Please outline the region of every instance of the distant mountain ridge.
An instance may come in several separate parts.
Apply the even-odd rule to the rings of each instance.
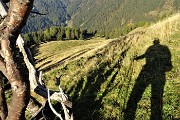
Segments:
[[[50,14],[43,16],[35,15],[30,17],[24,31],[28,32],[31,31],[36,31],[47,27],[59,25],[65,26],[67,25],[71,27],[77,27],[85,29],[92,31],[97,31],[101,32],[105,34],[111,31],[118,29],[122,26],[128,24],[141,22],[154,21],[165,17],[173,13],[178,11],[180,8],[180,0],[151,0],[147,1],[141,0],[89,0],[52,0],[54,1],[46,0],[39,0],[34,2],[34,6],[41,12],[47,12]]]

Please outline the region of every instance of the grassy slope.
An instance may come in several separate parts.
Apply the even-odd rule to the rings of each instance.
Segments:
[[[86,56],[88,56],[92,54],[95,50],[100,48],[104,46],[110,42],[112,40],[105,40],[101,38],[102,39],[97,39],[85,41],[84,40],[72,41],[53,41],[45,44],[41,44],[38,48],[37,47],[35,52],[39,53],[37,54],[39,55],[34,58],[38,60],[37,61],[36,67],[40,70],[45,71],[43,72],[48,71],[52,69],[61,64],[61,65],[73,60],[77,59],[85,55]]]
[[[55,42],[55,47],[50,45],[50,42],[39,47],[39,53],[36,57],[38,60],[37,66],[42,70],[46,71],[44,75],[44,79],[50,89],[58,89],[53,82],[56,76],[63,74],[62,80],[62,84],[65,91],[72,96],[74,105],[74,113],[75,119],[81,120],[94,119],[123,119],[123,110],[126,106],[127,101],[135,81],[145,62],[144,60],[138,61],[132,61],[133,55],[142,55],[151,44],[154,37],[159,37],[161,41],[161,44],[168,46],[171,52],[172,56],[173,69],[165,75],[167,80],[164,91],[163,102],[163,115],[164,119],[180,118],[179,112],[180,110],[180,103],[179,105],[180,95],[179,90],[180,84],[179,80],[180,74],[180,65],[179,60],[180,56],[180,15],[178,14],[166,20],[162,21],[147,28],[139,28],[133,31],[126,36],[118,39],[96,44],[97,40],[82,42],[84,41],[72,42]],[[141,100],[138,104],[138,108],[136,112],[136,119],[149,119],[150,113],[150,95],[151,91],[149,86],[144,93]],[[51,70],[47,72],[45,68],[52,65],[58,65]],[[92,47],[94,47],[90,53],[82,52]],[[57,62],[63,60],[68,61],[57,64]],[[103,44],[103,47],[96,47]],[[46,52],[51,50],[54,52]],[[75,48],[78,48],[77,52]]]

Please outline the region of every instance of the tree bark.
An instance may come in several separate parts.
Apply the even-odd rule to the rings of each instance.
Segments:
[[[14,53],[16,46],[16,40],[22,28],[25,24],[27,18],[32,8],[33,2],[33,0],[11,0],[10,3],[10,7],[8,11],[8,15],[7,16],[0,27],[0,32],[1,48],[3,56],[3,57],[0,58],[0,63],[5,67],[1,68],[1,69],[4,74],[8,79],[11,85],[12,91],[13,93],[12,98],[8,112],[7,120],[14,120],[25,119],[25,110],[27,106],[29,99],[30,95],[29,90],[30,92],[28,77],[24,76],[25,74],[22,73],[25,72],[21,70],[21,65],[18,64],[15,58],[15,53]]]
[[[11,103],[8,112],[7,120],[17,120],[21,119],[23,120],[26,118],[24,117],[26,107],[28,103],[29,97],[30,88],[29,87],[29,83],[30,81],[31,89],[35,92],[41,96],[45,98],[48,98],[48,96],[47,89],[41,85],[37,82],[37,75],[33,63],[30,58],[31,58],[31,56],[21,36],[18,37],[19,34],[21,29],[25,23],[26,20],[29,14],[33,4],[33,0],[10,0],[10,8],[7,14],[4,6],[2,0],[0,0],[0,14],[3,19],[3,21],[0,25],[0,32],[1,48],[0,55],[1,53],[0,60],[0,69],[10,82],[12,90],[13,93]],[[61,87],[59,92],[53,91],[51,93],[52,97],[51,98],[52,99],[59,101],[62,105],[64,110],[65,115],[65,119],[70,120],[68,119],[73,120],[72,107],[72,103],[73,102],[69,101],[68,96],[62,91]],[[17,57],[16,48],[15,44],[17,44],[21,53],[22,53],[24,61],[19,64],[19,58],[17,61]],[[29,78],[24,74],[22,73],[27,73],[21,67],[23,66],[22,63],[25,63],[27,68],[29,72]],[[49,100],[50,100],[50,94],[49,96]]]

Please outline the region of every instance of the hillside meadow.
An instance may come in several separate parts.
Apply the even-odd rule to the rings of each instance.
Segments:
[[[169,49],[171,53],[171,59],[173,67],[171,71],[166,72],[166,80],[164,88],[163,101],[163,120],[176,120],[180,119],[180,102],[179,104],[180,96],[179,90],[180,84],[180,43],[180,14],[176,14],[162,21],[160,21],[147,27],[138,28],[132,31],[128,34],[117,39],[105,40],[96,39],[84,41],[56,41],[42,44],[35,49],[37,53],[35,57],[37,69],[43,71],[43,79],[47,85],[47,87],[57,91],[59,89],[54,85],[56,77],[62,75],[61,84],[65,92],[69,94],[73,99],[74,117],[78,120],[84,120],[93,119],[97,120],[110,119],[123,120],[124,112],[132,89],[145,63],[145,60],[133,61],[134,56],[144,54],[148,47],[152,45],[154,38],[159,38],[162,45],[166,45]],[[137,106],[136,115],[136,120],[146,120],[150,119],[151,109],[151,86],[148,86],[145,90]]]

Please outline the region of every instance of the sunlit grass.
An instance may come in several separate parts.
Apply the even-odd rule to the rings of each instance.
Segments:
[[[102,47],[107,44],[111,40],[102,40],[97,39],[93,40],[84,40],[72,41],[74,40],[68,41],[55,41],[47,43],[41,44],[37,50],[38,54],[35,58],[37,62],[36,67],[41,70],[42,69],[50,65],[55,64],[60,61],[67,61],[72,58],[74,59],[76,58],[83,57],[85,54],[86,56],[89,54],[91,55],[94,51]]]
[[[175,118],[180,118],[180,103],[179,105],[180,95],[179,90],[180,84],[179,80],[180,76],[180,25],[176,22],[180,20],[180,15],[178,14],[166,20],[153,25],[147,28],[140,28],[130,33],[125,37],[120,38],[117,40],[106,40],[74,41],[52,42],[41,45],[39,49],[39,54],[35,58],[39,60],[48,57],[45,59],[38,63],[37,62],[37,67],[41,65],[46,61],[51,61],[51,62],[39,68],[40,69],[55,63],[60,60],[68,56],[73,59],[67,59],[66,64],[58,66],[44,75],[44,79],[47,84],[47,87],[53,89],[58,89],[54,84],[55,77],[61,74],[64,74],[61,81],[63,89],[72,96],[74,105],[74,114],[76,119],[112,119],[123,120],[124,111],[128,99],[134,84],[146,60],[136,61],[132,60],[134,56],[144,54],[148,47],[152,45],[153,39],[155,37],[159,37],[161,44],[168,46],[171,52],[173,67],[172,71],[166,73],[166,83],[163,98],[163,119],[168,120]],[[151,109],[150,110],[151,102],[150,104],[151,91],[150,86],[148,86],[142,97],[140,102],[138,103],[138,107],[136,113],[136,120],[142,120],[150,119]],[[82,51],[90,48],[94,48],[87,53],[85,53],[78,57],[73,57]]]

